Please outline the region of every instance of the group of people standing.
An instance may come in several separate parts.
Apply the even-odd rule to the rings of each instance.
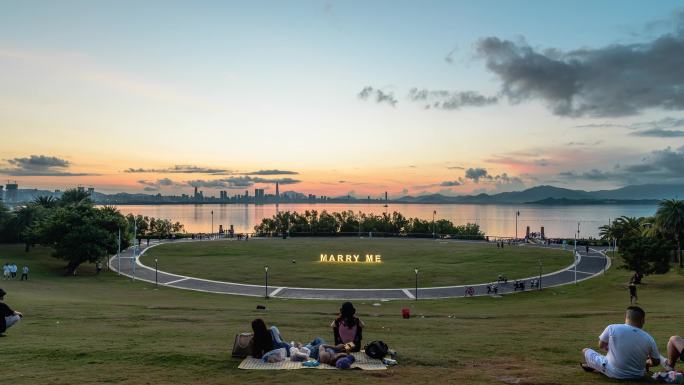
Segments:
[[[365,325],[356,315],[356,310],[351,302],[344,302],[340,308],[340,312],[330,325],[333,332],[334,344],[329,344],[321,337],[314,338],[311,342],[304,344],[295,341],[287,343],[276,326],[267,327],[265,322],[259,318],[252,321],[253,338],[250,344],[250,351],[253,358],[261,358],[264,362],[277,362],[289,359],[293,361],[302,361],[308,366],[315,366],[321,364],[327,364],[342,369],[348,369],[354,361],[354,357],[351,353],[360,351],[362,336],[362,331]]]
[[[18,270],[17,264],[13,263],[5,263],[3,266],[3,279],[5,280],[16,279]],[[29,270],[28,266],[25,265],[22,269],[21,281],[28,280],[28,276]]]

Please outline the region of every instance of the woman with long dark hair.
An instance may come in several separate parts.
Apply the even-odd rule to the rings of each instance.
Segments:
[[[251,324],[254,335],[253,335],[251,347],[251,355],[256,358],[260,358],[266,353],[270,351],[275,349],[271,335],[264,322],[262,319],[254,319]]]
[[[356,352],[361,351],[362,329],[366,326],[359,318],[355,316],[356,310],[351,302],[343,303],[337,318],[330,324],[333,329],[335,344],[344,344],[353,343],[354,345],[349,351]]]
[[[290,354],[290,345],[283,341],[283,339],[278,329],[275,325],[270,328],[267,328],[265,322],[261,319],[258,318],[253,320],[251,324],[254,335],[252,341],[251,351],[254,358],[261,358],[265,354],[273,350],[281,348],[285,348],[288,357]]]

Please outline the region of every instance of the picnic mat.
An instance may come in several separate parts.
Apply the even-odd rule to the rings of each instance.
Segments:
[[[289,360],[275,363],[268,363],[256,358],[248,357],[242,361],[238,367],[239,369],[252,370],[285,370],[308,369],[332,369],[337,370],[336,367],[325,364],[321,364],[316,367],[310,367],[302,366],[302,362],[294,362]],[[372,370],[386,370],[387,366],[383,364],[381,360],[370,358],[363,352],[356,352],[351,354],[355,356],[355,362],[351,365],[351,369]]]

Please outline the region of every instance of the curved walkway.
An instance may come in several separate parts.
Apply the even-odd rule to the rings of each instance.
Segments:
[[[133,247],[123,251],[120,257],[114,256],[109,259],[109,268],[130,278],[175,288],[223,294],[264,297],[268,291],[268,297],[299,299],[356,300],[398,300],[415,299],[416,288],[374,289],[341,289],[307,288],[255,285],[216,281],[191,277],[159,271],[140,262],[139,257],[152,247],[171,242],[210,242],[208,241],[182,241],[153,242],[148,246],[141,246],[137,257],[133,259]],[[588,254],[583,247],[578,253],[576,273],[574,264],[558,271],[542,275],[541,286],[545,288],[570,284],[592,278],[603,273],[610,268],[611,260],[602,249],[590,249]],[[430,299],[464,297],[466,288],[470,287],[474,288],[474,296],[488,295],[487,286],[495,281],[481,284],[438,287],[430,287],[418,288],[418,298],[423,299]],[[506,294],[513,293],[513,281],[498,285],[498,294]],[[529,289],[529,279],[539,279],[538,275],[525,278],[527,291],[536,289]],[[538,246],[526,245],[520,247],[544,247]]]

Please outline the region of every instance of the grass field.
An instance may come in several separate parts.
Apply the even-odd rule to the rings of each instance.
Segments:
[[[286,240],[278,239],[242,241],[220,241],[168,244],[155,247],[143,255],[142,262],[154,267],[154,260],[158,258],[160,270],[190,276],[222,281],[264,284],[264,266],[269,265],[269,284],[298,287],[361,288],[382,288],[413,287],[415,278],[414,268],[419,268],[420,286],[443,286],[480,283],[494,281],[501,272],[511,279],[532,276],[539,273],[539,259],[543,260],[544,272],[555,271],[572,263],[572,254],[567,251],[526,247],[506,247],[500,250],[493,244],[411,239],[306,238],[291,238]],[[357,254],[361,262],[367,254],[381,254],[383,263],[340,263],[320,262],[320,253],[331,254]]]
[[[294,384],[312,383],[379,384],[604,384],[619,383],[579,370],[580,348],[596,345],[597,336],[608,323],[621,322],[628,299],[626,285],[630,272],[612,269],[605,276],[569,286],[495,298],[487,297],[432,301],[408,301],[384,302],[378,308],[369,302],[354,303],[366,324],[365,341],[382,339],[399,352],[399,366],[382,373],[329,371],[243,371],[236,369],[239,361],[229,356],[234,333],[248,330],[252,318],[262,317],[270,324],[277,324],[288,339],[306,340],[318,335],[329,338],[331,334],[327,326],[340,304],[327,301],[269,300],[221,295],[162,288],[122,278],[108,271],[96,277],[89,267],[79,268],[79,277],[60,276],[62,262],[49,257],[49,250],[38,248],[25,255],[22,245],[0,247],[0,264],[12,261],[32,267],[30,282],[0,282],[8,294],[6,302],[26,315],[24,320],[1,338],[2,383],[23,384],[81,384],[116,383],[139,384]],[[663,352],[668,335],[683,333],[684,309],[681,298],[684,280],[680,273],[674,272],[664,276],[646,277],[640,291],[641,305],[649,312],[646,328],[656,339]],[[410,306],[415,317],[404,321],[400,316],[400,308]],[[256,304],[266,304],[267,311],[255,311]]]

